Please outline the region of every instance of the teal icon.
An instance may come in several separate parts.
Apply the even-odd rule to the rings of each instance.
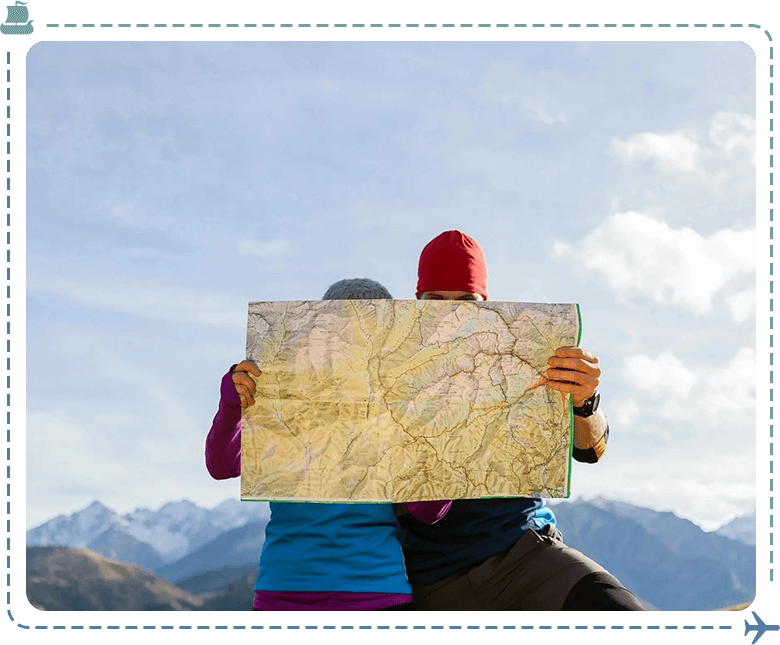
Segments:
[[[8,15],[5,22],[0,25],[0,31],[4,34],[29,34],[33,32],[32,20],[28,20],[29,16],[28,10],[25,3],[17,0],[14,6],[7,6],[8,11]]]

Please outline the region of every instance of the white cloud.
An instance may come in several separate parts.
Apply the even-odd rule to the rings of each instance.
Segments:
[[[559,110],[554,111],[549,109],[542,100],[538,99],[524,98],[520,103],[525,113],[533,119],[547,126],[554,125],[558,123],[567,123],[567,117],[563,111]]]
[[[613,139],[612,144],[613,149],[620,158],[629,163],[637,161],[654,160],[662,171],[675,172],[679,171],[692,172],[698,168],[701,153],[699,145],[692,139],[690,135],[683,132],[678,132],[667,134],[659,134],[648,132],[635,135],[624,141]]]
[[[243,239],[238,242],[237,247],[239,254],[244,255],[256,256],[263,258],[279,258],[287,255],[290,251],[291,247],[288,241],[284,240],[275,240],[259,241],[248,239]]]
[[[707,131],[704,127],[665,133],[646,132],[636,134],[623,141],[616,138],[611,141],[612,151],[627,164],[649,160],[655,162],[659,170],[666,173],[689,173],[711,181],[721,181],[734,170],[733,164],[741,154],[748,154],[751,164],[755,165],[756,122],[751,115],[719,110],[711,120]]]
[[[642,353],[624,357],[622,375],[628,394],[615,406],[621,426],[640,434],[650,432],[649,424],[660,418],[686,423],[696,435],[713,434],[731,435],[735,429],[732,424],[735,417],[723,417],[734,414],[752,429],[756,403],[755,371],[756,367],[755,350],[747,346],[739,349],[729,361],[719,367],[700,363],[683,363],[671,350],[665,350],[655,358]],[[752,440],[752,436],[742,438],[746,443]]]
[[[753,165],[755,165],[756,131],[756,125],[755,118],[749,115],[725,111],[719,111],[712,120],[709,132],[709,138],[717,147],[724,151],[730,159],[741,150],[750,154]]]
[[[709,410],[714,410],[718,412],[743,412],[750,415],[750,421],[754,418],[756,402],[756,358],[754,348],[743,347],[735,355],[723,369],[708,372],[704,381],[706,388],[702,394],[702,405]]]
[[[692,387],[697,382],[697,376],[690,370],[670,351],[666,350],[655,359],[645,354],[637,354],[626,358],[623,367],[623,377],[629,387],[645,392],[650,392],[659,397],[687,397]]]
[[[624,400],[616,401],[614,405],[610,406],[609,415],[609,419],[615,422],[616,427],[625,428],[631,428],[641,413],[641,409],[637,401],[629,398]]]
[[[42,278],[28,274],[27,281],[28,291],[67,299],[79,305],[94,309],[133,315],[180,324],[191,323],[237,328],[243,328],[246,312],[246,302],[227,293],[181,287],[171,287],[150,283],[97,281],[80,283],[52,277]]]
[[[620,297],[626,300],[639,297],[650,297],[656,304],[680,306],[696,315],[710,314],[713,309],[713,300],[732,280],[749,276],[755,271],[755,229],[721,229],[707,238],[688,227],[674,229],[665,223],[635,211],[613,214],[576,245],[555,241],[552,252],[554,258],[568,258],[577,266],[595,273]],[[729,302],[734,320],[744,319],[747,295]]]
[[[755,315],[756,303],[756,293],[755,286],[750,287],[726,298],[726,302],[730,310],[732,318],[737,322],[743,322]]]

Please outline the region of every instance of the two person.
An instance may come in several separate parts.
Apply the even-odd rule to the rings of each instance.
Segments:
[[[272,513],[261,558],[254,609],[383,609],[410,606],[412,589],[415,610],[644,610],[636,598],[602,567],[563,543],[551,509],[536,497],[469,500],[446,500],[395,505],[396,524],[390,505],[271,504]],[[605,451],[609,430],[596,390],[601,373],[596,356],[575,346],[556,350],[546,375],[548,387],[572,396],[575,416],[573,457],[579,461],[596,463]],[[417,299],[487,300],[487,267],[483,253],[476,241],[459,231],[445,231],[423,248],[418,269]],[[255,385],[249,374],[260,375],[255,364],[244,361],[223,377],[221,405],[207,442],[207,467],[215,478],[235,477],[240,473],[240,409],[254,404]],[[359,291],[329,290],[325,297],[390,298],[385,289],[373,282],[380,289],[368,295],[343,295]],[[310,559],[316,566],[309,571],[306,563]],[[294,563],[278,559],[294,557]],[[375,565],[367,568],[373,554]]]

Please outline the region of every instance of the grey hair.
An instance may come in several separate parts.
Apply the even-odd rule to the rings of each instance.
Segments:
[[[339,281],[331,285],[324,294],[322,300],[361,299],[392,299],[392,296],[384,286],[377,282],[366,278],[347,278]]]

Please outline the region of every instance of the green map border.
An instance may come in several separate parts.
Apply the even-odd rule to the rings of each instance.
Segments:
[[[571,499],[571,478],[573,462],[573,450],[574,424],[573,401],[570,395],[569,400],[570,434],[569,451],[567,478],[568,476],[567,487],[567,494],[564,499]],[[581,311],[579,303],[575,303],[578,321],[578,331],[576,345],[578,348],[580,345],[582,334],[582,320]]]

